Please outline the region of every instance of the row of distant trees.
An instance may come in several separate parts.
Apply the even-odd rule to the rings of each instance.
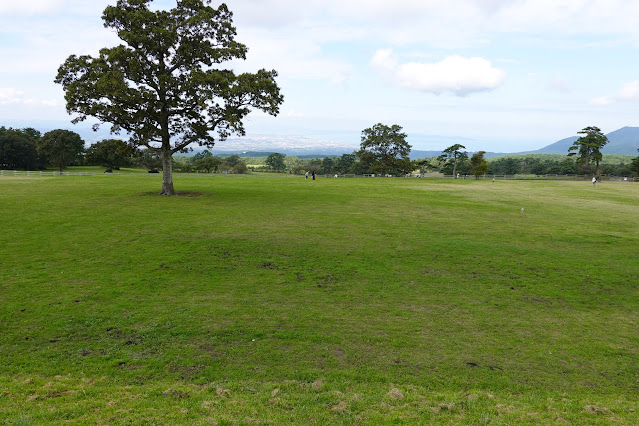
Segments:
[[[146,149],[141,150],[133,148],[124,141],[117,139],[105,139],[85,148],[85,143],[77,132],[60,129],[50,131],[44,134],[33,128],[14,129],[1,126],[0,131],[0,169],[13,169],[36,170],[54,166],[61,171],[69,165],[87,165],[103,167],[108,172],[126,167],[141,167],[153,172],[162,169],[162,160],[158,152]],[[237,173],[246,173],[247,165],[236,155],[225,158],[214,157],[208,150],[182,161],[174,159],[173,168],[179,171],[223,171]]]
[[[507,175],[518,174],[600,174],[623,176],[639,175],[639,156],[627,164],[601,164],[602,157],[601,149],[608,141],[597,127],[588,127],[579,132],[582,136],[570,148],[565,158],[561,159],[530,156],[504,157],[489,161],[485,159],[485,151],[479,151],[470,156],[463,145],[455,144],[445,149],[439,157],[427,158],[411,161],[409,157],[411,147],[406,141],[406,135],[398,125],[387,126],[380,123],[362,132],[360,150],[337,157],[319,159],[301,160],[296,157],[290,158],[278,153],[269,155],[266,160],[266,166],[273,171],[285,171],[298,174],[311,171],[322,174],[358,174],[405,175],[418,170],[422,173],[437,171],[447,175],[473,175],[477,177],[487,174]],[[576,155],[576,160],[570,157]]]
[[[246,163],[237,155],[233,155],[225,157],[215,156],[207,149],[192,156],[183,156],[173,157],[173,170],[180,172],[200,172],[209,173],[228,172],[240,174],[246,173],[248,170]]]
[[[608,141],[597,127],[588,127],[581,131],[582,136],[569,149],[568,157],[562,159],[531,156],[503,157],[489,161],[484,158],[485,152],[479,151],[470,157],[463,145],[455,144],[445,149],[441,156],[411,161],[409,157],[411,147],[406,141],[406,135],[398,125],[389,126],[379,123],[362,131],[360,150],[337,157],[306,159],[275,153],[269,155],[264,162],[264,168],[273,171],[300,174],[314,171],[320,174],[372,174],[401,176],[417,171],[422,173],[436,171],[449,175],[471,175],[480,176],[486,174],[508,175],[513,174],[584,174],[630,176],[639,176],[639,156],[627,164],[601,164],[601,149]],[[106,139],[96,143],[85,149],[84,142],[78,134],[71,131],[59,129],[42,134],[33,128],[15,129],[0,127],[0,168],[33,170],[54,167],[62,169],[68,165],[91,165],[104,167],[107,171],[118,170],[123,167],[142,167],[154,172],[163,168],[162,158],[156,150],[138,150],[119,139]],[[215,156],[208,149],[191,156],[175,156],[172,160],[172,169],[179,172],[218,172],[247,173],[248,166],[237,154],[225,157]],[[570,155],[577,155],[576,160],[571,159]]]
[[[43,135],[38,130],[31,128],[19,129],[5,128],[3,125],[0,129],[0,168],[33,170],[45,168],[47,166],[54,166],[61,170],[68,165],[80,161],[84,148],[84,142],[77,133],[61,129],[49,131]]]

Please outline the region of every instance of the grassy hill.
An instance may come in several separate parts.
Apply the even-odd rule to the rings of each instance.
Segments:
[[[0,235],[0,422],[10,424],[76,423],[293,424],[438,424],[639,423],[639,334],[639,265],[634,254],[639,244],[639,188],[636,184],[529,181],[504,182],[422,179],[331,179],[219,177],[177,177],[174,182],[182,197],[159,198],[160,177],[66,176],[60,177],[0,178],[3,231]]]

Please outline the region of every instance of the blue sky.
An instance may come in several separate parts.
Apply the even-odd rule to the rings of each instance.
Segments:
[[[458,142],[473,150],[513,152],[540,148],[594,124],[607,133],[624,126],[639,126],[639,1],[605,0],[368,0],[228,0],[238,32],[237,39],[249,46],[248,60],[231,64],[239,71],[254,71],[260,68],[277,69],[285,101],[277,118],[254,112],[247,121],[247,137],[300,137],[320,144],[333,143],[358,146],[361,130],[377,123],[402,125],[414,149],[438,150]],[[101,11],[116,0],[11,0],[0,2],[0,123],[43,121],[68,121],[61,87],[53,83],[58,66],[71,54],[96,54],[100,48],[118,44],[117,36],[102,26]],[[174,1],[156,0],[153,7],[173,7]]]

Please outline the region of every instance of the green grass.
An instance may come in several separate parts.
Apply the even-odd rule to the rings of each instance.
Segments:
[[[314,182],[303,178],[175,177],[176,188],[184,196],[159,198],[160,178],[43,177],[0,178],[1,233],[0,244],[0,421],[9,424],[75,423],[304,424],[454,423],[459,424],[568,423],[578,424],[639,423],[639,261],[639,185],[629,183],[602,183],[595,188],[587,182],[437,180],[433,179],[319,179]]]

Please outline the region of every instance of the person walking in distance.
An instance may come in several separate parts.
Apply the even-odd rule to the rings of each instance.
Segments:
[[[596,186],[597,182],[597,179],[594,175],[592,179],[593,186]]]

